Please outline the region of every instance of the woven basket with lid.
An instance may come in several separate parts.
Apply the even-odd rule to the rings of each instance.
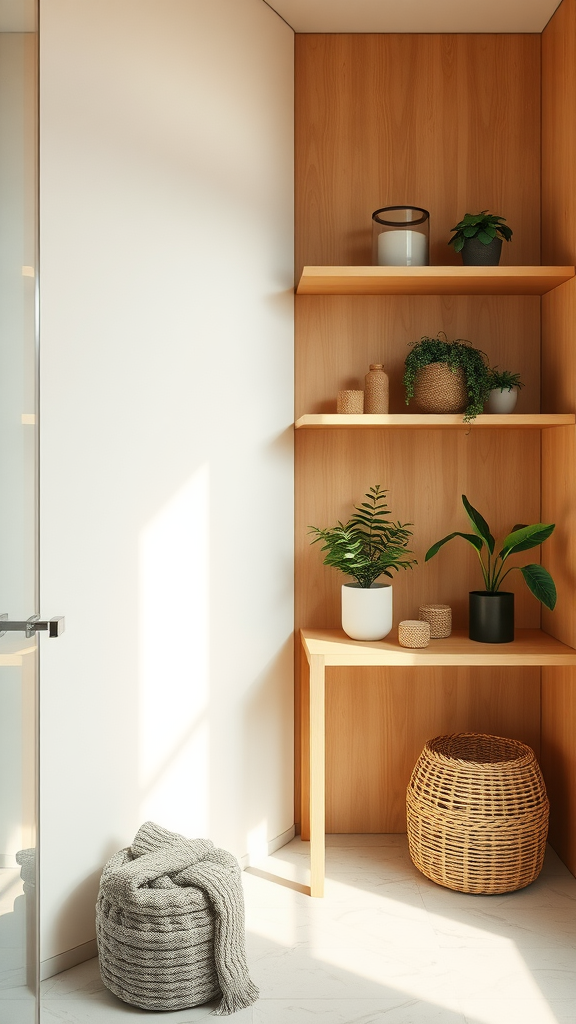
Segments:
[[[466,408],[468,401],[464,372],[462,367],[458,367],[454,373],[447,363],[439,362],[429,364],[419,369],[416,375],[414,385],[414,399],[419,409],[426,413],[435,413],[442,414],[462,412]]]
[[[441,885],[461,892],[491,894],[508,892],[525,887],[537,878],[543,863],[548,826],[549,805],[540,768],[530,747],[516,740],[476,733],[461,733],[428,740],[414,768],[407,792],[407,815],[409,850],[414,864],[424,875]]]

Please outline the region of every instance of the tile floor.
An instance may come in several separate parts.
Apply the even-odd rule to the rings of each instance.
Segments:
[[[550,849],[540,878],[526,890],[503,896],[482,897],[453,893],[426,880],[410,863],[405,835],[328,836],[326,899],[312,900],[297,889],[307,878],[307,845],[297,838],[258,866],[244,871],[248,951],[252,976],[262,996],[254,1006],[231,1017],[235,1024],[478,1024],[576,1024],[576,881]],[[141,1019],[148,1024],[191,1024],[211,1016],[215,1005],[160,1015],[127,1007],[106,991],[100,980],[95,959],[47,981],[43,984],[42,1024],[120,1024]]]

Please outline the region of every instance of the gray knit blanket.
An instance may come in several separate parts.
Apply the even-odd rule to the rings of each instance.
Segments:
[[[244,904],[239,864],[232,855],[204,839],[190,840],[147,821],[139,830],[132,845],[113,856],[104,867],[97,902],[96,925],[101,974],[105,985],[116,995],[129,1004],[150,1010],[172,1010],[189,1008],[222,996],[216,1014],[225,1015],[250,1005],[258,998],[258,990],[249,977],[245,951]]]

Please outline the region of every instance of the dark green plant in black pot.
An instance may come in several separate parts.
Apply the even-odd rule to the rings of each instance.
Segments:
[[[462,494],[462,501],[474,532],[470,534],[454,532],[432,545],[426,554],[425,561],[430,560],[444,544],[455,537],[462,537],[476,550],[480,563],[485,587],[483,591],[470,591],[470,603],[469,638],[480,642],[497,643],[514,641],[514,594],[500,589],[509,572],[520,571],[533,595],[549,609],[554,610],[557,597],[555,585],[550,573],[542,566],[536,563],[520,566],[511,566],[504,571],[505,564],[510,556],[538,546],[550,537],[555,528],[555,524],[517,524],[503,541],[499,552],[495,554],[495,541],[487,523],[478,511],[471,505],[466,496]]]
[[[413,397],[420,410],[429,413],[447,413],[464,412],[464,421],[468,422],[482,412],[490,390],[488,358],[482,351],[473,347],[469,341],[460,339],[450,342],[442,331],[434,338],[424,336],[418,342],[410,343],[412,350],[406,358],[403,380],[406,391],[406,405]]]
[[[513,231],[504,223],[505,218],[498,216],[490,215],[486,210],[476,215],[466,213],[463,219],[451,229],[455,233],[449,242],[457,253],[461,253],[463,264],[471,266],[483,266],[498,265],[501,253],[502,240],[510,241]]]

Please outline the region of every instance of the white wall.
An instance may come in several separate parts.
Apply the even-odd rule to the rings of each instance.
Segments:
[[[66,615],[67,633],[42,645],[42,960],[47,960],[93,939],[93,907],[101,865],[148,817],[189,835],[206,835],[241,857],[292,827],[292,630],[293,34],[261,0],[41,0],[41,604],[43,613]]]

